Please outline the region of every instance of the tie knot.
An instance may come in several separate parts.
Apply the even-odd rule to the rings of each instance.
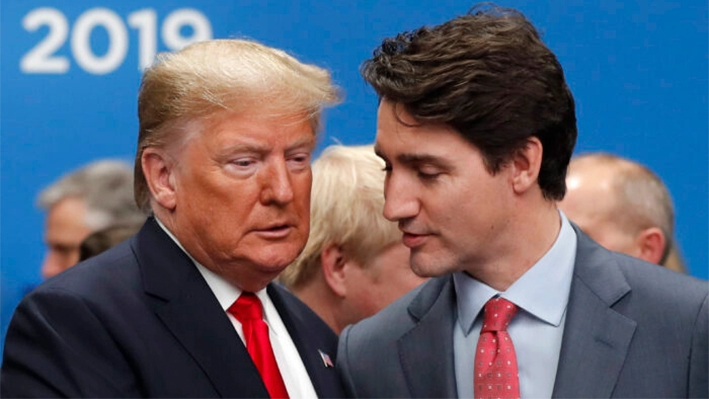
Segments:
[[[516,305],[509,301],[503,298],[492,298],[486,304],[484,310],[484,318],[482,332],[495,331],[506,331],[507,328],[512,318],[516,313],[518,309]]]
[[[243,292],[239,298],[232,304],[228,310],[236,319],[243,323],[246,320],[255,320],[253,319],[261,320],[263,316],[261,301],[259,299],[255,294],[248,292]]]

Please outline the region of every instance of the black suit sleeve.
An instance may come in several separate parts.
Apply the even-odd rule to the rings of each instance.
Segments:
[[[695,326],[691,350],[689,384],[689,398],[709,398],[709,346],[708,342],[709,338],[709,295],[704,300],[699,312]]]
[[[7,332],[1,375],[0,397],[141,397],[135,375],[128,363],[100,318],[87,302],[70,292],[53,289],[44,289],[30,294],[18,307]]]

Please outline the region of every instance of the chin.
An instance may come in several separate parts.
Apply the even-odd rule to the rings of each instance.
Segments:
[[[289,265],[294,261],[299,253],[299,251],[290,251],[286,252],[259,257],[254,263],[259,264],[263,271],[280,273],[282,271]]]
[[[424,278],[431,278],[440,276],[454,271],[442,264],[438,261],[419,256],[417,257],[412,256],[410,260],[410,265],[413,272],[418,276]]]

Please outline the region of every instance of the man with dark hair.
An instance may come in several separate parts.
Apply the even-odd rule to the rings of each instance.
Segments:
[[[565,194],[565,174],[576,138],[574,102],[555,55],[544,45],[532,24],[518,11],[493,7],[477,7],[470,13],[435,27],[426,27],[385,40],[361,69],[380,97],[375,150],[386,161],[384,216],[399,223],[405,245],[411,249],[410,264],[417,275],[434,278],[371,318],[345,329],[340,338],[337,363],[349,396],[360,397],[707,397],[708,292],[706,283],[659,268],[649,268],[642,261],[606,251],[571,224],[555,205]]]

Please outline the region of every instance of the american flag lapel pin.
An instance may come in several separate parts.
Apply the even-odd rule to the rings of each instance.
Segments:
[[[331,359],[328,354],[327,354],[321,350],[318,350],[318,352],[322,360],[325,367],[334,367],[334,365]]]

